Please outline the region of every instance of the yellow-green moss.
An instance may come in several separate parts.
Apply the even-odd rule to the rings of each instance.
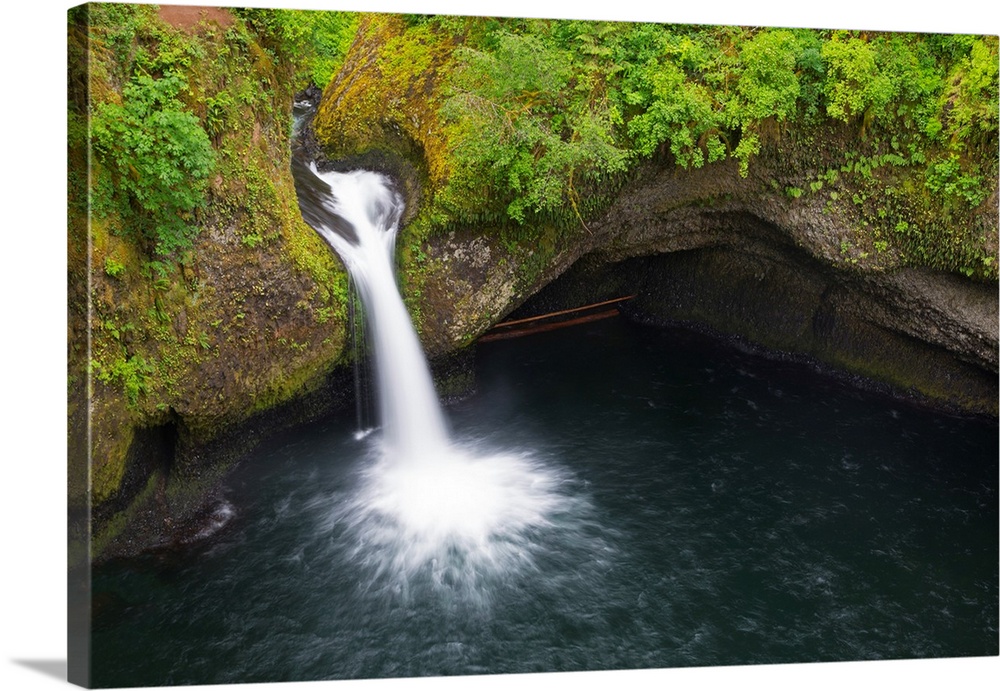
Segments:
[[[442,186],[447,179],[449,145],[446,134],[438,119],[436,74],[449,70],[455,38],[447,32],[437,32],[429,25],[409,29],[400,15],[370,14],[363,17],[359,29],[359,37],[340,72],[326,88],[314,122],[317,138],[332,150],[342,155],[359,154],[374,148],[391,151],[409,158],[421,168],[433,189]]]
[[[94,504],[98,504],[112,497],[121,485],[125,472],[125,460],[134,438],[134,429],[121,407],[110,401],[92,410],[94,422],[92,430],[91,465],[90,478],[91,500]]]
[[[84,264],[82,252],[90,245],[90,280],[81,275],[73,279],[88,299],[70,307],[82,326],[91,315],[89,363],[93,377],[91,499],[98,505],[116,494],[125,476],[125,461],[136,430],[177,420],[192,441],[205,442],[256,413],[317,387],[342,355],[346,277],[330,251],[300,217],[290,169],[291,68],[262,43],[238,15],[225,28],[208,21],[186,29],[166,25],[154,9],[113,6],[91,14],[89,27],[71,12],[71,51],[90,53],[88,90],[93,103],[122,103],[122,88],[136,73],[169,70],[183,74],[189,87],[182,100],[211,138],[216,160],[205,203],[192,217],[198,228],[191,248],[160,255],[125,223],[127,200],[122,199],[98,156],[91,159],[89,205],[85,203],[86,171],[77,170],[78,198],[71,200],[71,228],[89,229],[89,241],[75,243],[72,249]],[[71,158],[79,167],[88,165],[86,127],[74,126],[70,138]],[[84,122],[82,97],[70,100],[70,124]]]

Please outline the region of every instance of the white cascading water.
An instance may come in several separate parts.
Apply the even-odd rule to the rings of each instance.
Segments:
[[[320,225],[316,228],[342,259],[355,281],[366,315],[366,327],[373,346],[377,376],[379,410],[385,443],[393,455],[412,459],[431,459],[449,444],[445,422],[421,346],[397,287],[392,266],[397,229],[403,202],[381,175],[366,171],[318,174],[313,167],[312,172],[331,187],[330,197],[326,201],[330,213],[350,224],[356,236],[353,241],[341,234],[334,225]]]
[[[451,439],[420,343],[398,290],[392,266],[397,229],[403,203],[382,175],[366,171],[319,173],[314,166],[296,170],[303,216],[331,245],[344,262],[359,291],[373,348],[381,431],[357,493],[333,508],[329,528],[351,534],[355,559],[373,571],[370,586],[405,596],[416,581],[471,596],[480,603],[490,600],[487,584],[532,564],[536,545],[529,534],[554,526],[553,517],[578,513],[584,502],[561,493],[566,477],[523,454],[489,453],[455,444]]]

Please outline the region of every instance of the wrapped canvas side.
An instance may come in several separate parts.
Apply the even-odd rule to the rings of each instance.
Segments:
[[[88,7],[84,5],[69,9],[67,26],[68,174],[67,241],[68,269],[67,313],[68,411],[68,484],[68,582],[67,602],[68,624],[67,649],[67,676],[71,683],[87,687],[90,681],[91,598],[89,469],[90,465],[89,422],[89,372],[87,367],[89,348],[89,202],[88,198],[89,144],[88,130],[89,68]]]

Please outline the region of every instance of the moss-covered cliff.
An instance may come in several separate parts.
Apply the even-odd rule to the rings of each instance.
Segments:
[[[217,9],[93,4],[71,11],[69,27],[70,69],[70,392],[72,504],[93,507],[93,555],[110,555],[158,539],[199,507],[221,467],[278,422],[269,412],[279,407],[300,406],[282,420],[312,416],[333,404],[327,382],[344,353],[346,278],[336,258],[299,216],[289,165],[295,67],[256,14]]]
[[[404,16],[363,14],[357,36],[343,68],[326,89],[315,124],[318,137],[336,158],[381,148],[418,162],[425,185],[416,224],[422,234],[469,226],[494,227],[523,236],[541,224],[583,229],[613,202],[621,185],[649,160],[690,171],[735,161],[744,179],[776,150],[787,162],[783,169],[772,166],[768,186],[791,200],[819,197],[825,211],[849,219],[855,235],[837,246],[852,264],[877,270],[903,266],[923,266],[988,279],[996,279],[997,37],[637,24],[625,23]]]
[[[92,4],[70,12],[69,388],[71,513],[84,517],[76,550],[105,558],[181,537],[225,467],[273,429],[323,414],[348,399],[345,359],[347,279],[337,259],[300,218],[289,168],[293,94],[313,81],[326,82],[313,130],[331,165],[379,167],[395,176],[408,201],[399,250],[403,293],[431,356],[458,354],[510,312],[639,292],[631,308],[636,319],[686,321],[784,352],[802,354],[943,405],[997,414],[997,37],[955,37],[791,30]]]
[[[944,405],[996,414],[997,332],[997,38],[991,37],[545,21],[366,15],[342,70],[325,90],[315,129],[330,158],[352,158],[378,149],[405,157],[419,173],[411,203],[419,209],[403,237],[404,286],[431,353],[462,347],[582,258],[578,289],[562,291],[568,302],[639,292],[646,317],[693,322],[769,347],[812,357]],[[627,273],[630,259],[668,255],[673,258]]]

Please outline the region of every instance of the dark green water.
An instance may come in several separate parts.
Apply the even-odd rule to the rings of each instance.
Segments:
[[[225,489],[227,525],[190,552],[108,565],[95,574],[94,684],[99,686],[235,682],[988,655],[998,655],[998,424],[934,414],[854,388],[796,364],[767,361],[689,333],[607,321],[479,347],[477,395],[447,410],[456,443],[488,462],[493,453],[516,457],[547,481],[532,497],[543,519],[494,537],[477,553],[467,545],[450,545],[425,565],[408,561],[405,536],[395,543],[365,510],[365,470],[372,468],[376,435],[355,442],[349,420],[335,420],[268,445],[232,474]]]

